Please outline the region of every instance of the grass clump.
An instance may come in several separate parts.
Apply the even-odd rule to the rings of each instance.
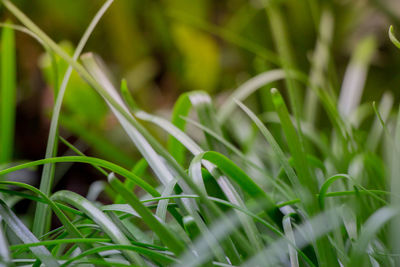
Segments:
[[[357,46],[346,72],[340,95],[333,93],[328,71],[317,68],[331,60],[315,56],[310,75],[306,75],[296,68],[283,17],[277,2],[266,8],[279,56],[278,68],[257,75],[238,88],[217,107],[207,92],[193,91],[182,94],[173,108],[171,120],[145,112],[130,94],[126,81],[122,79],[120,93],[110,80],[109,72],[99,57],[91,53],[81,54],[91,32],[113,1],[106,1],[89,26],[72,56],[48,36],[9,0],[0,1],[23,25],[4,24],[1,55],[2,81],[1,121],[0,218],[0,265],[9,266],[82,266],[274,266],[398,266],[399,241],[400,237],[396,228],[400,217],[398,171],[400,115],[398,108],[393,108],[393,95],[386,93],[379,104],[360,103],[364,82],[375,47],[374,40],[367,37]],[[56,93],[45,159],[17,164],[12,156],[15,103],[15,48],[12,29],[19,29],[35,37],[45,48],[53,65],[53,81],[56,86],[57,58],[69,64]],[[142,157],[129,169],[99,157],[87,156],[59,134],[59,125],[68,128],[69,123],[63,124],[62,103],[70,78],[75,72],[100,95]],[[53,191],[57,164],[65,163],[90,164],[102,174],[107,182],[93,183],[87,198],[68,190]],[[253,94],[259,94],[258,90],[282,79],[289,92],[289,109],[283,96],[284,90],[274,88],[262,96],[270,98],[273,109],[256,115],[254,109],[243,103]],[[26,183],[7,180],[9,174],[36,166],[43,166],[39,189]],[[36,203],[32,226],[17,216],[13,208],[22,199]],[[202,21],[202,26],[248,49],[249,44]],[[315,53],[327,56],[331,37],[321,33],[322,45],[317,45]],[[321,17],[321,30],[330,29],[328,7]],[[58,155],[59,140],[70,148],[74,155]],[[165,142],[155,135],[153,125],[169,136]],[[97,199],[103,190],[112,202],[107,205]],[[400,48],[392,27],[388,31],[391,41]],[[59,227],[51,227],[51,218],[61,223]],[[326,118],[329,123],[319,124],[318,117]],[[256,54],[265,51],[250,45]],[[305,97],[299,91],[307,87]],[[307,98],[308,106],[303,106],[303,98]],[[346,100],[348,95],[357,97]]]

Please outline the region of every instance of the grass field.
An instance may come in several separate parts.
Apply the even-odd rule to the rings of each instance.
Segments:
[[[102,58],[107,56],[83,51],[95,28],[113,4],[113,0],[105,1],[93,17],[76,46],[56,42],[10,0],[0,0],[2,7],[13,18],[1,24],[0,87],[0,266],[309,266],[400,266],[400,114],[397,88],[391,88],[373,72],[380,42],[376,35],[367,35],[357,40],[343,69],[336,69],[334,44],[335,24],[334,5],[329,2],[307,1],[310,11],[306,20],[316,28],[307,69],[298,59],[300,41],[294,38],[281,1],[261,2],[271,40],[271,50],[231,31],[172,9],[166,13],[177,21],[183,21],[253,55],[250,65],[263,66],[241,80],[235,89],[217,92],[217,83],[225,78],[216,69],[218,42],[206,35],[197,34],[187,27],[176,24],[173,32],[183,41],[176,46],[186,56],[180,79],[190,90],[182,91],[168,112],[147,108],[144,100],[129,88],[130,80],[115,76]],[[14,145],[17,133],[18,71],[19,34],[27,35],[40,45],[44,51],[38,63],[45,82],[53,91],[54,100],[46,114],[49,124],[43,157],[38,160],[19,158]],[[60,180],[67,179],[68,168],[87,165],[98,179],[91,183],[86,195],[59,187]],[[385,26],[384,38],[390,41],[390,48],[400,55],[400,42],[396,39],[397,21]],[[378,97],[372,101],[365,101],[364,92],[366,86],[376,85],[377,92],[366,98]],[[400,70],[394,68],[387,76],[393,84]],[[378,5],[387,17],[395,16],[377,1],[371,1]],[[37,186],[30,178],[33,172],[40,178]],[[109,127],[114,127],[115,135],[103,135]],[[144,77],[147,73],[138,71],[135,77]],[[149,100],[157,98],[150,93],[144,93]],[[242,11],[249,12],[246,4]]]

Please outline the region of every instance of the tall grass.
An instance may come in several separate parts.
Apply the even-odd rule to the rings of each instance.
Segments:
[[[334,87],[327,73],[317,67],[329,63],[328,50],[330,36],[319,34],[322,44],[316,46],[314,54],[326,55],[321,60],[317,56],[308,76],[297,70],[279,5],[268,6],[267,11],[280,60],[274,62],[279,68],[255,76],[231,93],[219,107],[206,92],[194,91],[182,94],[176,102],[170,120],[145,112],[133,99],[124,79],[119,92],[110,80],[108,70],[99,57],[91,53],[80,54],[93,29],[113,0],[106,1],[87,29],[72,57],[67,53],[9,0],[0,1],[21,23],[24,31],[34,36],[56,57],[61,57],[69,66],[56,96],[45,158],[16,165],[12,160],[12,142],[15,106],[6,100],[15,100],[14,47],[12,30],[4,27],[2,40],[1,163],[11,164],[0,169],[0,177],[28,168],[43,166],[40,189],[22,182],[0,180],[0,220],[5,222],[0,226],[0,265],[9,266],[80,266],[86,264],[90,266],[303,266],[398,266],[399,238],[397,227],[400,218],[398,172],[400,112],[392,107],[393,97],[387,92],[379,105],[360,102],[370,60],[375,50],[375,41],[366,38],[355,50],[344,79],[339,99],[329,88]],[[63,98],[72,71],[78,73],[104,100],[141,156],[131,170],[101,158],[88,156],[57,133]],[[71,191],[63,190],[54,192],[52,187],[57,163],[90,164],[108,179],[104,184],[94,183],[87,198]],[[291,113],[280,89],[271,89],[273,111],[258,114],[245,104],[249,96],[265,86],[282,79],[289,91]],[[32,228],[13,212],[13,205],[24,198],[37,204]],[[239,38],[201,21],[200,25],[259,55],[269,56],[266,50],[255,48]],[[319,127],[315,113],[318,109],[317,100],[330,123],[330,127]],[[332,33],[328,8],[320,18],[315,14],[315,20],[321,19],[321,32],[328,27],[328,35]],[[150,133],[150,124],[169,135],[165,143]],[[77,155],[64,156],[57,153],[59,139]],[[95,200],[104,189],[113,203],[108,205]],[[301,108],[302,98],[298,88],[307,88],[306,97],[310,107]],[[49,221],[53,213],[62,225],[51,230]],[[388,35],[396,46],[400,47],[391,27]],[[347,101],[345,95],[358,95],[353,101]]]

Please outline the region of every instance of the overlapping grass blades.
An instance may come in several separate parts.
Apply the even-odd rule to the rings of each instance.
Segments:
[[[107,1],[88,29],[73,57],[68,55],[13,4],[8,0],[0,1],[47,47],[70,65],[56,100],[45,159],[29,162],[0,170],[1,177],[21,169],[44,165],[40,190],[26,184],[6,181],[1,182],[0,217],[7,226],[0,229],[0,258],[18,265],[23,261],[38,266],[42,263],[47,266],[69,266],[87,264],[98,266],[201,266],[264,266],[268,265],[301,266],[362,266],[367,263],[395,266],[385,234],[385,223],[398,221],[398,198],[397,169],[399,130],[393,141],[392,132],[391,104],[384,109],[375,110],[378,116],[366,138],[362,139],[356,134],[362,130],[361,122],[354,123],[339,113],[335,97],[321,88],[322,84],[294,70],[295,64],[278,2],[267,7],[283,70],[279,69],[260,74],[242,85],[216,111],[209,94],[197,91],[182,94],[175,105],[170,121],[160,116],[143,112],[130,94],[126,81],[121,82],[121,98],[100,60],[92,54],[86,54],[77,60],[90,31],[113,0]],[[142,156],[132,171],[111,162],[85,155],[67,141],[62,139],[67,146],[79,156],[56,156],[57,130],[63,93],[72,69],[79,73],[104,99]],[[70,191],[51,192],[52,168],[63,162],[90,164],[108,177],[108,186],[101,186],[98,191],[108,190],[112,204],[104,205],[95,200],[99,192],[90,200]],[[274,88],[271,93],[275,120],[280,126],[278,131],[269,131],[270,120],[264,123],[258,113],[241,103],[260,87],[282,78],[287,84],[293,116],[289,113],[283,96]],[[302,81],[314,95],[312,103],[318,98],[331,121],[332,128],[320,130],[310,114],[306,118],[311,125],[304,123],[300,108],[294,102],[301,99],[297,94],[297,81]],[[38,209],[39,217],[34,219],[33,234],[11,210],[14,200],[27,199],[38,203],[40,207],[49,206],[63,225],[47,232],[45,209]],[[202,28],[208,30],[266,58],[274,56],[267,51],[243,41],[218,28],[203,23],[192,22]],[[390,192],[383,176],[387,171],[382,162],[380,138],[384,132],[387,138],[392,184]],[[153,123],[169,135],[165,149],[163,140],[155,138],[142,121]],[[237,104],[251,120],[230,118]],[[231,129],[251,129],[250,137],[236,138]],[[187,122],[201,130],[203,139],[192,137]],[[2,232],[14,232],[22,242],[16,242]],[[389,35],[394,44],[399,46],[391,27]],[[170,13],[181,20],[189,20],[186,16]],[[386,96],[381,103],[391,103],[391,96]],[[189,117],[192,110],[197,114],[197,121]],[[371,55],[373,46],[369,44],[367,56]],[[357,102],[351,109],[360,109]],[[399,248],[395,239],[392,247]],[[268,143],[259,138],[258,131]],[[393,237],[399,236],[392,228]],[[24,188],[20,192],[15,187]]]
[[[59,117],[63,99],[72,71],[72,66],[69,66],[65,74],[60,87],[57,92],[55,103],[52,115],[50,128],[46,150],[46,158],[54,157],[57,152],[57,133]],[[108,0],[98,12],[88,27],[77,47],[72,60],[76,61],[80,55],[89,37],[102,16],[114,0]],[[48,226],[49,216],[47,207],[39,202],[37,208],[35,215],[38,219],[34,221],[33,232],[37,235],[42,235]],[[44,165],[41,179],[40,190],[46,194],[50,193],[53,185],[54,175],[54,166],[52,163]]]

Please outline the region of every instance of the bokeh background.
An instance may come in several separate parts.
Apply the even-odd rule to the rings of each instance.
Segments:
[[[265,6],[268,1],[256,0],[166,0],[162,1],[116,0],[99,23],[84,50],[94,52],[102,57],[112,74],[117,87],[122,78],[126,79],[130,90],[136,101],[144,110],[161,114],[167,117],[174,102],[181,93],[190,90],[205,90],[215,97],[216,104],[233,89],[257,74],[277,67],[276,51]],[[363,96],[363,103],[379,99],[384,91],[392,91],[397,102],[400,96],[400,53],[389,41],[387,30],[392,23],[400,31],[400,0],[344,0],[318,1],[280,0],[278,5],[284,17],[297,68],[307,74],[310,70],[313,52],[317,42],[322,9],[327,10],[331,16],[333,27],[330,46],[330,55],[333,63],[328,67],[334,91],[338,94],[346,68],[360,42],[368,38],[374,49]],[[58,80],[50,74],[50,60],[41,46],[29,36],[22,33],[16,33],[18,64],[18,103],[14,160],[36,160],[44,157],[48,133],[50,113],[53,105],[55,83],[59,83],[67,65],[58,59]],[[78,75],[74,74],[67,90],[62,113],[60,134],[89,155],[96,155],[130,168],[138,158],[138,154],[99,96],[80,79]],[[104,1],[96,0],[16,0],[15,4],[19,7],[52,38],[71,53],[91,20]],[[90,167],[78,165],[74,166],[61,165],[57,170],[58,181],[55,188],[69,189],[85,195],[89,184],[102,177]],[[266,87],[249,100],[253,110],[271,110]],[[0,7],[1,20],[17,22],[4,8]],[[28,174],[33,184],[38,184],[38,172],[32,172]],[[60,145],[59,154],[71,153],[65,146]],[[160,139],[165,138],[155,129],[154,134]],[[276,87],[285,88],[284,84],[277,83]],[[320,118],[319,124],[324,125],[324,120]]]

